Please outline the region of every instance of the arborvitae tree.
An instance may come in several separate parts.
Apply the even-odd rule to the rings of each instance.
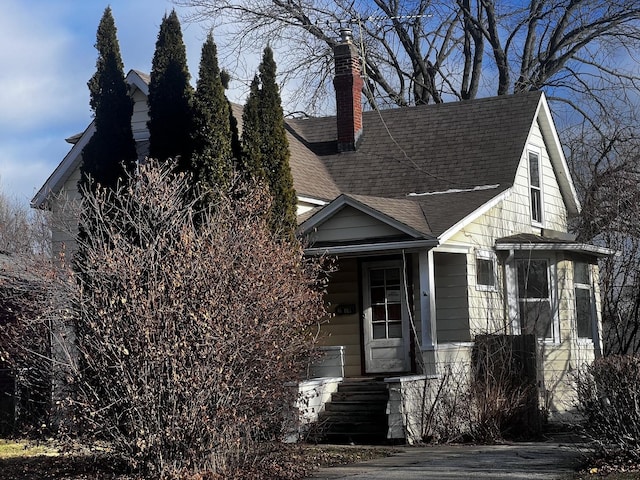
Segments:
[[[231,141],[233,156],[236,162],[240,162],[242,157],[242,145],[239,136],[238,122],[236,116],[235,118],[232,105],[229,101],[229,111],[230,115],[229,119],[232,136]],[[227,71],[223,69],[220,74],[222,84],[225,90],[229,89],[229,84],[231,77]]]
[[[190,78],[187,65],[186,51],[182,35],[180,22],[174,9],[170,14],[163,17],[153,58],[148,100],[150,119],[148,123],[150,137],[149,156],[163,161],[169,158],[178,158],[178,170],[187,171],[191,168],[190,160],[193,124],[192,102],[193,90],[189,82]]]
[[[259,106],[262,143],[261,148],[261,162],[273,200],[269,221],[272,231],[281,238],[290,239],[295,239],[296,217],[296,196],[289,161],[290,154],[279,90],[276,80],[276,66],[271,48],[267,47],[264,51],[262,62],[259,67],[261,87],[259,98]]]
[[[135,168],[137,157],[136,148],[131,126],[131,118],[133,111],[133,101],[129,95],[124,75],[124,68],[116,35],[117,31],[110,7],[106,7],[97,31],[96,48],[98,52],[96,71],[88,83],[90,94],[90,105],[95,114],[94,122],[96,130],[83,151],[83,162],[81,168],[81,192],[85,189],[95,190],[97,184],[114,190],[119,179],[127,177],[126,172],[132,172]]]
[[[196,91],[194,99],[194,120],[192,166],[197,180],[207,196],[218,187],[223,188],[229,184],[232,168],[232,133],[230,123],[230,106],[225,94],[217,58],[217,50],[211,32],[203,45]]]
[[[260,95],[260,86],[257,74],[250,85],[250,91],[243,110],[242,157],[239,170],[244,175],[255,180],[260,180],[264,178],[265,174],[262,167],[262,145],[263,141],[261,128]]]

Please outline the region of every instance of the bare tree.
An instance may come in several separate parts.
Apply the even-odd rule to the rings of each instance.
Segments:
[[[279,62],[284,81],[304,85],[305,108],[315,111],[325,98],[331,78],[332,62],[331,54],[341,27],[350,26],[361,49],[367,88],[366,93],[372,105],[408,105],[455,100],[544,88],[582,114],[588,116],[606,105],[625,100],[638,89],[638,73],[635,55],[640,37],[640,4],[622,0],[534,0],[518,3],[489,0],[420,0],[412,2],[389,0],[358,1],[336,0],[285,1],[281,0],[175,0],[177,4],[192,7],[192,19],[210,21],[227,25],[230,33],[220,41],[225,51],[237,58],[269,43],[282,53]],[[587,95],[591,104],[580,108],[577,98]]]
[[[640,353],[640,146],[640,139],[636,121],[616,121],[607,125],[603,122],[598,131],[587,124],[566,133],[574,139],[568,145],[568,156],[582,201],[582,211],[574,226],[579,239],[608,247],[619,253],[614,256],[603,258],[600,263],[600,281],[601,287],[605,353],[611,354]]]
[[[0,192],[0,252],[15,255],[30,256],[34,254],[41,254],[48,255],[50,251],[50,240],[49,219],[46,212],[38,210],[32,210],[26,205]]]

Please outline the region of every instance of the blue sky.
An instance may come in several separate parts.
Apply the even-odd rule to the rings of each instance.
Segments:
[[[175,6],[168,0],[31,0],[0,0],[0,186],[3,192],[21,202],[27,203],[71,147],[64,139],[84,129],[91,120],[87,82],[94,72],[97,53],[94,47],[97,27],[106,6],[110,5],[115,19],[125,70],[136,69],[149,72],[158,31],[163,15]],[[205,25],[188,23],[184,20],[188,12],[176,6],[176,11],[181,18],[190,71],[193,77],[197,72],[201,45],[206,35]],[[236,90],[228,94],[231,100],[242,101],[242,85],[236,85]]]

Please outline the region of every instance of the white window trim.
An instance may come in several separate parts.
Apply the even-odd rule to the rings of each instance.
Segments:
[[[535,259],[546,260],[548,264],[549,295],[552,318],[552,338],[538,338],[539,342],[544,344],[557,345],[561,343],[559,319],[559,303],[557,289],[557,261],[555,256],[547,256],[533,253],[526,256],[518,256],[510,257],[506,263],[507,298],[508,309],[514,334],[518,335],[522,334],[520,322],[520,311],[518,294],[517,275],[517,262],[523,260],[531,260]]]
[[[575,337],[580,344],[594,344],[597,330],[597,316],[595,300],[593,280],[592,267],[588,262],[584,262],[587,266],[588,280],[587,284],[575,281],[575,265],[581,261],[573,261],[573,268],[574,290],[573,294],[574,306]],[[577,314],[578,310],[577,305],[577,297],[574,292],[576,288],[584,289],[589,291],[590,305],[591,337],[580,337],[578,331],[578,321]]]
[[[527,194],[529,201],[529,216],[533,226],[542,228],[544,225],[545,216],[544,211],[544,193],[542,152],[540,148],[529,144],[526,151],[526,164],[528,184],[528,190]],[[531,153],[537,155],[538,159],[539,187],[533,187],[531,179],[530,158]],[[532,188],[536,188],[539,189],[540,195],[540,220],[538,221],[533,219],[533,199],[531,193]]]
[[[481,291],[492,291],[494,292],[498,290],[497,265],[497,257],[494,251],[487,250],[476,250],[475,255],[475,263],[474,267],[475,273],[475,286],[476,290]],[[490,260],[493,265],[493,285],[486,285],[478,283],[478,278],[477,263],[479,259],[484,260]]]

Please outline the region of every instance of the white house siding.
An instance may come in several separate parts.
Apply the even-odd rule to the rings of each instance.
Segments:
[[[529,144],[540,149],[541,155],[542,186],[543,208],[543,218],[544,228],[560,231],[567,231],[567,211],[548,152],[545,145],[538,122],[535,122],[531,131],[529,139]],[[526,162],[522,162],[521,167],[524,166],[526,171]]]
[[[312,241],[321,242],[330,242],[347,241],[376,238],[397,236],[400,231],[358,210],[351,207],[345,207],[321,225],[317,232],[312,236]]]
[[[493,250],[496,239],[519,233],[540,233],[540,228],[531,225],[528,165],[528,150],[524,150],[511,192],[495,206],[468,224],[446,241],[444,245],[469,245],[475,249],[468,255],[467,262],[469,274],[468,292],[470,308],[470,327],[472,332],[482,333],[503,327],[500,319],[504,318],[503,300],[504,296],[502,278],[498,277],[498,291],[488,291],[476,288],[475,279],[475,250]],[[553,230],[566,231],[567,225],[567,211],[537,121],[531,131],[528,144],[541,154],[541,161],[543,176],[544,228]]]
[[[574,259],[571,255],[558,254],[556,265],[558,291],[565,294],[559,299],[558,308],[560,342],[541,344],[541,360],[543,367],[544,376],[542,380],[543,389],[542,394],[543,406],[548,410],[552,417],[557,417],[565,414],[575,406],[576,395],[574,378],[577,371],[595,359],[595,350],[593,341],[578,340],[575,322],[575,300],[573,278],[573,269]],[[594,275],[597,268],[594,264],[592,268]],[[597,289],[595,299],[599,297]],[[599,308],[599,301],[595,304]]]
[[[134,138],[138,141],[148,140],[149,134],[147,127],[147,123],[149,119],[147,98],[142,91],[136,89],[133,95],[134,105],[133,113],[131,122]]]
[[[338,260],[338,270],[332,274],[325,300],[330,304],[329,310],[333,313],[338,305],[353,305],[356,309],[356,313],[343,315],[334,315],[323,325],[320,341],[322,345],[331,346],[344,346],[345,376],[349,377],[361,375],[361,337],[360,328],[358,264],[356,258]]]
[[[505,320],[503,271],[497,268],[498,279],[496,291],[476,288],[475,270],[476,250],[492,251],[496,239],[519,233],[540,233],[540,228],[531,225],[528,168],[528,151],[524,151],[511,192],[501,201],[478,218],[471,222],[446,241],[444,245],[469,245],[473,247],[467,257],[469,309],[469,325],[472,337],[478,333],[500,331],[511,322]],[[593,360],[595,354],[592,343],[578,342],[574,323],[575,315],[573,280],[573,258],[562,254],[550,258],[556,261],[557,291],[561,295],[558,300],[559,336],[558,341],[541,344],[541,403],[555,417],[569,411],[575,404],[575,394],[573,376],[576,369]],[[543,229],[567,231],[567,210],[537,121],[532,128],[528,145],[541,154],[543,210]],[[438,354],[438,363],[445,361],[445,355]],[[453,345],[439,345],[439,349],[450,349]],[[442,343],[446,338],[439,335],[438,342]],[[595,299],[599,303],[599,296],[596,291]],[[593,274],[597,275],[596,267]]]
[[[51,198],[52,226],[52,248],[54,256],[58,257],[63,251],[68,258],[75,252],[76,246],[76,239],[78,224],[78,219],[80,196],[78,189],[78,182],[80,179],[80,169],[76,168],[65,182],[60,193]]]
[[[466,255],[450,253],[434,253],[434,258],[436,302],[436,330],[438,343],[470,341],[470,331],[468,310],[467,275]]]

